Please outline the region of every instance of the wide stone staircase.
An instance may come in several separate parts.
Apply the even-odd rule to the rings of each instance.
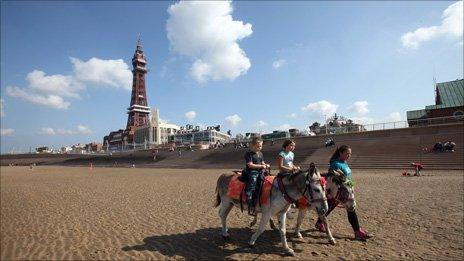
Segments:
[[[462,125],[458,125],[453,128],[443,129],[437,133],[428,133],[425,129],[423,133],[396,133],[394,129],[389,135],[382,134],[377,137],[361,136],[333,136],[337,146],[317,148],[301,161],[301,164],[305,165],[313,162],[322,167],[327,167],[331,156],[338,145],[346,144],[352,148],[352,156],[349,162],[350,167],[354,169],[411,169],[410,162],[417,162],[423,164],[425,169],[443,169],[464,170],[464,143]],[[449,140],[454,141],[457,145],[454,152],[431,152],[430,150],[436,142],[445,142]]]

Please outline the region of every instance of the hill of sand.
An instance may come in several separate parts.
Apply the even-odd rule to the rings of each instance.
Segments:
[[[324,235],[314,230],[315,214],[310,213],[302,225],[304,240],[293,238],[294,220],[288,220],[287,236],[290,246],[297,252],[295,257],[283,257],[279,233],[268,228],[258,240],[255,248],[249,250],[246,243],[253,232],[247,226],[252,218],[236,209],[232,210],[228,220],[231,237],[230,242],[224,242],[220,234],[220,222],[216,209],[212,207],[217,176],[229,170],[108,168],[57,167],[39,166],[31,170],[27,167],[1,167],[1,260],[62,260],[167,259],[320,259],[374,259],[397,260],[402,259],[463,260],[463,171],[425,171],[423,177],[402,177],[398,171],[354,171],[360,224],[374,234],[374,238],[366,242],[355,241],[344,209],[338,208],[328,217],[337,242],[336,246],[329,245]]]

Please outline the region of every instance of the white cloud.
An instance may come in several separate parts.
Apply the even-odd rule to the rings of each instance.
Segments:
[[[109,86],[119,88],[123,88],[127,90],[131,90],[132,75],[127,64],[124,63],[122,59],[114,60],[104,60],[96,58],[92,58],[86,62],[84,62],[76,58],[71,57],[70,59],[73,64],[74,75],[46,75],[44,71],[34,70],[27,75],[28,87],[24,88],[14,87],[6,87],[7,94],[13,97],[21,98],[32,103],[45,106],[56,109],[68,109],[71,103],[63,98],[80,98],[79,92],[87,88],[86,84]]]
[[[325,100],[322,100],[317,102],[309,104],[301,108],[302,111],[305,111],[318,116],[322,116],[327,115],[327,117],[331,116],[332,115],[337,111],[339,105],[333,104]]]
[[[296,113],[292,113],[290,114],[286,117],[292,118],[296,118],[297,116],[297,114]]]
[[[289,131],[287,130],[294,128],[289,124],[285,124],[281,125],[275,128],[278,130],[285,131]]]
[[[261,120],[258,121],[257,121],[255,125],[256,129],[257,132],[261,133],[265,133],[269,132],[268,126],[270,125],[266,122]]]
[[[84,83],[121,88],[128,90],[132,90],[132,74],[127,64],[122,59],[112,60],[104,60],[94,57],[85,62],[77,58],[69,57],[74,68],[74,76],[76,80]]]
[[[91,134],[92,132],[88,126],[82,125],[78,125],[77,128],[77,132],[80,134]]]
[[[252,25],[248,23],[245,24],[241,21],[234,21],[232,16],[233,8],[230,1],[181,1],[168,7],[169,18],[166,25],[167,35],[170,42],[171,49],[176,53],[187,56],[195,60],[190,69],[190,76],[199,83],[204,83],[211,79],[216,80],[226,79],[233,80],[239,76],[246,73],[251,64],[245,53],[239,46],[238,41],[251,35],[252,33]]]
[[[42,128],[40,132],[38,133],[45,135],[56,135],[56,133],[53,128],[45,127],[47,128]]]
[[[259,120],[256,125],[257,125],[258,129],[259,128],[263,127],[268,126],[268,123],[265,122],[261,120]]]
[[[42,94],[46,94],[60,96],[65,97],[78,98],[80,97],[77,92],[85,88],[83,85],[75,81],[72,76],[68,76],[60,75],[59,74],[55,75],[46,76],[44,72],[39,70],[35,70],[27,74],[26,78],[29,83],[29,88]]]
[[[56,109],[66,110],[70,107],[70,103],[66,101],[61,97],[56,95],[47,95],[45,96],[28,92],[27,89],[23,89],[16,87],[12,87],[8,86],[6,89],[8,95],[15,97],[21,98],[25,100],[35,104],[42,105]]]
[[[187,120],[191,122],[195,119],[196,115],[196,112],[194,111],[190,111],[186,113],[184,114],[186,115],[184,115]]]
[[[242,120],[237,114],[233,114],[235,115],[228,116],[225,118],[226,122],[228,122],[230,125],[235,126]]]
[[[394,113],[390,113],[386,118],[386,121],[389,122],[403,121],[404,119],[400,113],[398,112],[392,112]]]
[[[1,136],[9,136],[13,135],[14,131],[14,129],[8,128],[1,128],[0,131]]]
[[[278,59],[280,60],[273,61],[272,65],[274,69],[277,69],[283,66],[284,64],[285,66],[286,60],[284,59]]]
[[[4,109],[3,111],[4,107],[4,100],[2,99],[0,99],[0,117],[4,117],[5,116]]]
[[[375,123],[380,121],[375,121],[373,118],[369,117],[350,117],[350,118],[354,123],[364,125],[370,124],[374,124]]]
[[[375,119],[371,117],[363,116],[365,117],[352,117],[350,118],[354,123],[366,125],[370,124],[385,123],[395,122],[404,121],[405,119],[403,118],[401,113],[397,112],[393,112],[388,115],[388,116],[376,118]]]
[[[366,101],[356,101],[358,102],[354,102],[350,107],[349,105],[348,110],[355,113],[359,115],[364,115],[368,113],[369,113],[368,104],[368,102]]]
[[[62,129],[63,128],[57,129],[55,130],[54,128],[46,127],[42,128],[39,134],[46,135],[54,136],[55,135],[82,135],[89,134],[93,133],[88,126],[82,125],[77,125],[77,126],[76,130]]]
[[[445,36],[462,39],[463,33],[463,1],[459,1],[452,4],[443,12],[442,17],[441,25],[426,27],[422,27],[418,29],[413,32],[409,32],[401,36],[402,46],[413,49],[417,49],[423,41],[425,42],[441,36]]]
[[[76,134],[76,132],[72,130],[61,129],[57,129],[56,132],[57,135],[72,135]]]

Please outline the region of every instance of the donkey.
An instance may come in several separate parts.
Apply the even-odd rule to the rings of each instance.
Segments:
[[[295,232],[296,237],[303,238],[303,237],[300,231],[300,227],[303,220],[307,211],[314,209],[315,211],[315,205],[313,202],[309,202],[303,198],[303,199],[298,201],[298,216],[296,225]],[[325,215],[319,215],[319,219],[323,222],[325,226],[328,239],[331,244],[335,244],[336,242],[332,234],[328,224],[327,219]],[[325,181],[325,178],[321,176],[317,169],[313,163],[311,163],[310,168],[314,168],[314,173],[320,178],[313,181],[321,180],[320,182],[325,193],[328,198],[329,196],[326,190],[326,181],[322,182],[323,178]],[[250,227],[254,226],[257,222],[257,216],[255,216],[253,220],[250,224]],[[270,225],[272,229],[275,229],[274,221],[270,218]],[[288,216],[288,211],[287,214]]]
[[[334,201],[334,204],[340,204],[344,206],[348,211],[353,211],[356,207],[356,203],[354,197],[354,192],[352,182],[346,178],[342,171],[336,170],[331,170],[327,173],[321,175],[326,178],[326,196],[329,201]],[[305,216],[306,211],[311,208],[311,204],[309,205],[300,205],[298,215],[295,231],[298,237],[301,237],[300,226]],[[325,230],[328,237],[329,237],[332,244],[336,243],[332,235],[325,215],[319,218],[325,226]]]
[[[327,200],[322,186],[319,181],[319,177],[315,171],[315,168],[311,168],[306,171],[301,171],[293,174],[278,176],[273,181],[270,198],[268,202],[256,207],[256,212],[262,213],[258,229],[251,237],[248,243],[250,247],[254,246],[257,239],[264,230],[271,217],[277,214],[279,222],[279,230],[281,237],[281,241],[286,253],[290,255],[294,255],[294,250],[289,247],[286,238],[286,213],[289,209],[292,203],[296,202],[297,199],[304,197],[310,202],[314,203],[314,206],[320,217],[324,217],[328,209]],[[228,194],[228,186],[234,174],[233,173],[223,174],[218,178],[216,190],[216,198],[215,207],[220,206],[219,210],[219,214],[222,224],[222,235],[225,240],[229,238],[226,222],[227,217],[233,206],[240,208],[240,202],[229,197]],[[247,208],[246,203],[243,203]]]

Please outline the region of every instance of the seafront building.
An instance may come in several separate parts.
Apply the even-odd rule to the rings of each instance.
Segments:
[[[151,110],[151,115],[150,119],[149,124],[144,126],[140,126],[135,129],[134,138],[136,144],[143,144],[144,147],[147,143],[150,147],[153,145],[159,145],[164,144],[169,142],[169,135],[175,135],[180,129],[180,127],[174,124],[171,124],[161,121],[159,117],[159,111],[156,107]]]
[[[223,144],[229,142],[231,138],[231,136],[225,133],[221,132],[219,126],[215,127],[209,127],[205,130],[200,130],[199,126],[194,127],[191,125],[186,125],[185,129],[183,128],[175,134],[169,137],[171,141],[178,146],[181,145],[194,145],[207,146],[217,144]]]
[[[409,127],[435,124],[448,123],[462,121],[464,117],[464,79],[457,80],[448,82],[436,83],[434,87],[435,91],[435,105],[429,105],[424,108],[426,109],[407,111],[407,119]]]

